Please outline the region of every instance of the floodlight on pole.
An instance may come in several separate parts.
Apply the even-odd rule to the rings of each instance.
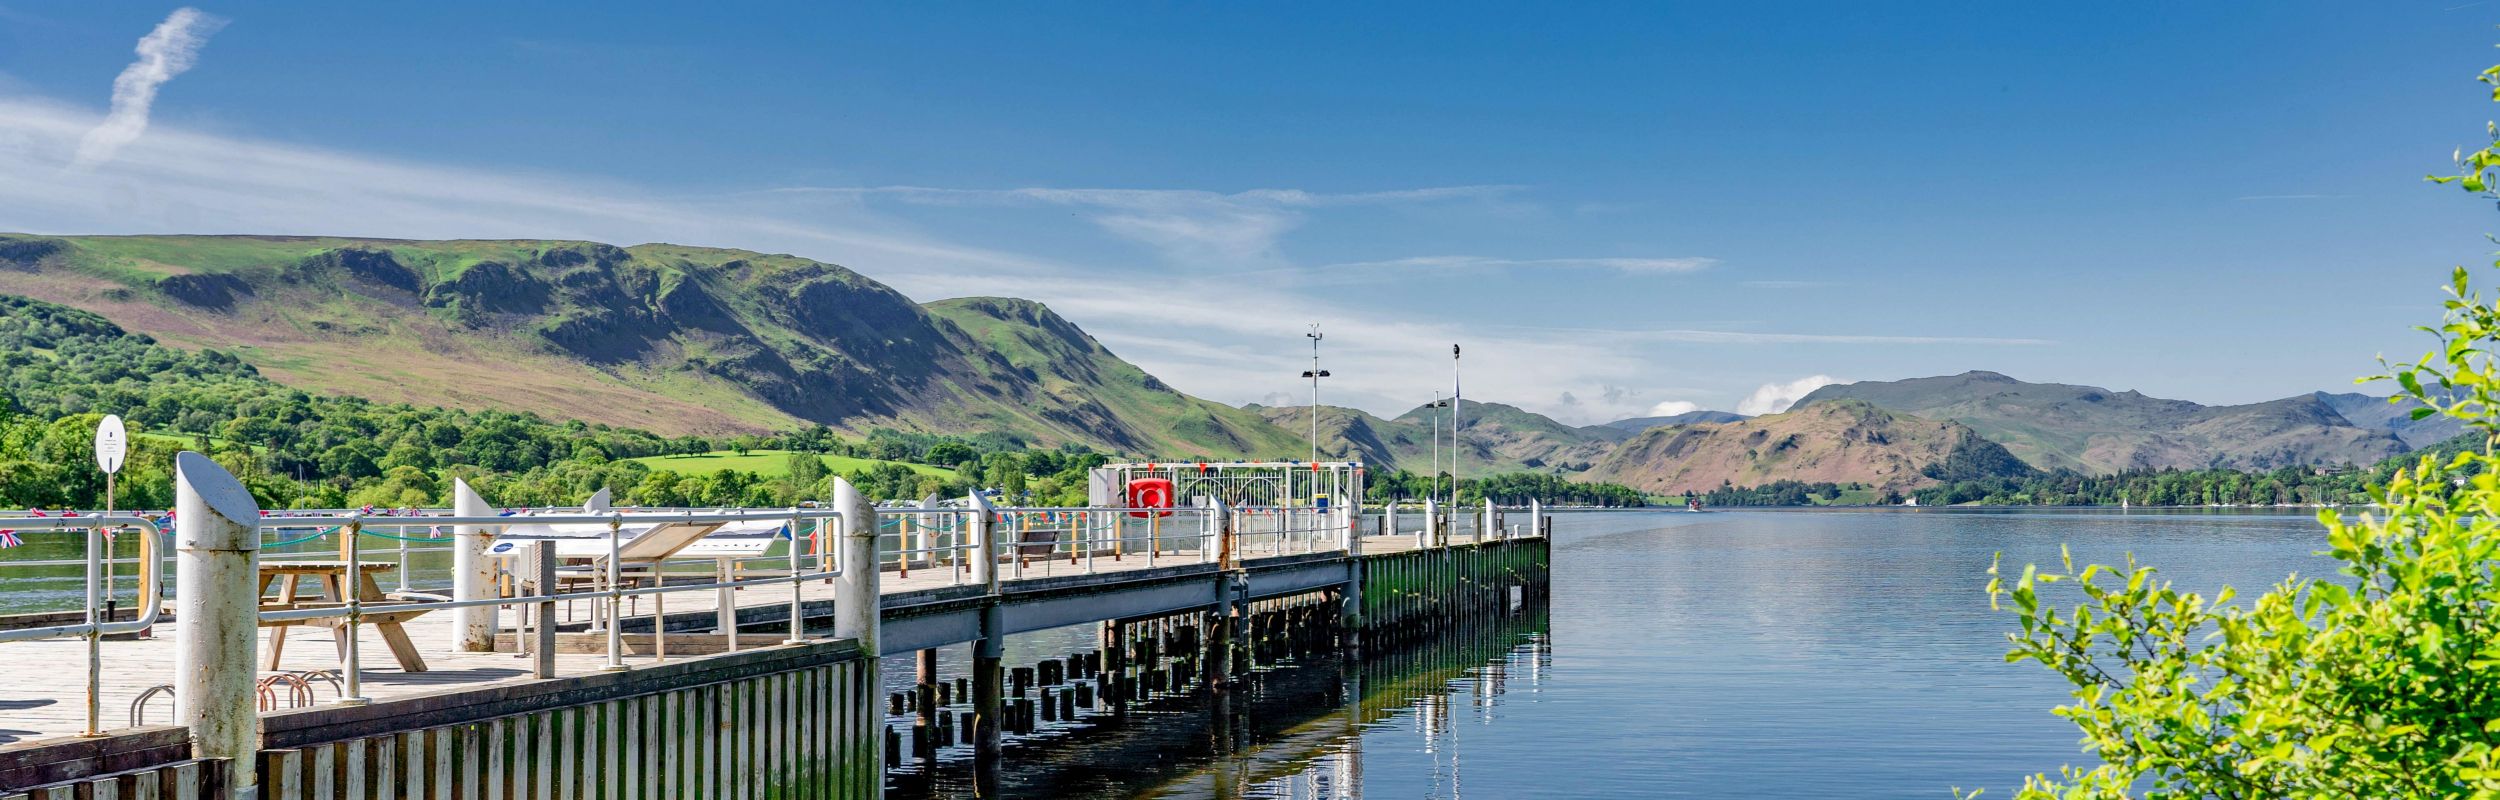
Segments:
[[[1319,367],[1320,361],[1319,347],[1324,335],[1319,329],[1319,324],[1313,323],[1305,336],[1311,340],[1313,351],[1313,365],[1311,369],[1303,372],[1301,376],[1312,381],[1311,402],[1309,411],[1310,441],[1310,461],[1315,463],[1319,460],[1318,447],[1319,379],[1329,377],[1331,373]]]

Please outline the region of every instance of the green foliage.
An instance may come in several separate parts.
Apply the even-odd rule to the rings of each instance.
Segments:
[[[2499,304],[2478,294],[2461,268],[2454,273],[2443,325],[2429,329],[2439,344],[2416,362],[2391,364],[2377,380],[2393,379],[2417,419],[2442,414],[2465,422],[2482,445],[2449,456],[2423,455],[2372,491],[2379,508],[2348,521],[2333,511],[2320,513],[2330,556],[2344,565],[2335,579],[2290,577],[2243,605],[2227,587],[2212,598],[2179,590],[2143,565],[2074,567],[2071,556],[2053,573],[2029,566],[2010,585],[1992,568],[1988,591],[1993,605],[2010,608],[2021,625],[2008,660],[2035,662],[2072,681],[2074,702],[2056,712],[2076,724],[2100,766],[2030,777],[2017,798],[2340,798],[2500,797],[2500,568],[2500,460],[2491,447],[2500,437]],[[2500,128],[2492,146],[2460,159],[2461,175],[2435,179],[2494,197],[2492,173],[2500,168]],[[2482,77],[2500,88],[2500,67]]]
[[[1965,504],[2070,506],[2341,505],[2369,502],[2368,486],[2381,484],[2398,469],[2410,463],[2412,455],[2388,460],[2367,470],[2350,467],[2285,467],[2261,473],[2224,469],[2200,470],[2131,470],[2111,475],[2087,475],[2064,469],[2032,477],[1966,480],[1918,489],[1911,493],[1926,507]],[[2423,452],[2440,452],[2436,446]]]
[[[1845,497],[1860,497],[1859,504],[1876,500],[1876,495],[1862,483],[1807,482],[1782,480],[1754,487],[1722,486],[1696,498],[1705,505],[1713,507],[1830,505],[1838,503]]]
[[[985,482],[1066,502],[1084,499],[1083,468],[1103,461],[1079,448],[1017,454],[1018,439],[1002,435],[957,437],[878,430],[863,442],[844,442],[821,424],[778,436],[684,437],[496,411],[472,412],[310,395],[269,381],[240,359],[217,350],[185,352],[125,331],[91,312],[0,294],[0,469],[0,507],[99,508],[103,503],[103,477],[93,468],[92,431],[104,412],[121,413],[136,434],[117,494],[120,508],[169,507],[172,455],[185,447],[203,451],[235,473],[268,508],[440,506],[455,478],[467,479],[491,501],[503,505],[572,505],[601,488],[614,487],[621,503],[654,506],[786,506],[829,496],[831,475],[841,469],[875,499],[917,499],[927,494],[962,495]],[[890,457],[982,463],[983,474],[959,478],[943,469],[860,460],[890,450]],[[699,473],[673,471],[674,456],[721,450],[756,453]],[[811,455],[774,452],[786,445]]]

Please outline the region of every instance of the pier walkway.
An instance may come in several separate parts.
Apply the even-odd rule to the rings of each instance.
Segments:
[[[0,644],[9,675],[0,678],[0,744],[77,735],[85,725],[85,640],[64,638]],[[460,652],[455,645],[455,616],[433,612],[405,623],[429,670],[419,673],[403,672],[390,658],[378,631],[368,626],[361,631],[362,693],[375,700],[509,681],[532,681],[530,654],[514,652]],[[104,642],[101,704],[109,728],[170,724],[171,697],[157,696],[144,710],[145,720],[130,720],[131,703],[149,688],[173,683],[180,619],[158,624],[149,639]],[[1002,589],[1010,593],[1042,586],[1099,588],[1117,585],[1146,572],[1176,572],[1155,582],[1202,581],[1215,570],[1194,551],[1147,557],[1141,553],[1095,557],[1091,573],[1066,559],[1033,557],[1020,578],[1001,578]],[[968,568],[915,568],[904,578],[889,564],[880,586],[886,618],[909,617],[920,607],[961,593],[968,584]],[[791,593],[786,586],[763,586],[730,591],[742,620],[741,647],[751,650],[783,642]],[[340,666],[333,643],[318,630],[298,630],[285,650],[279,672],[335,671]],[[664,602],[673,630],[690,622],[708,625],[719,611],[719,592],[697,591],[673,594]],[[570,634],[555,658],[559,676],[600,672],[608,659],[595,642],[576,647]],[[810,619],[818,619],[837,593],[827,581],[800,584]],[[1416,549],[1415,535],[1364,536],[1362,552],[1382,554]],[[1308,563],[1314,554],[1295,553],[1245,557],[1241,567],[1254,571],[1268,564]],[[651,602],[642,597],[628,609],[624,630],[647,632]],[[695,651],[705,636],[672,637],[679,652],[664,659],[678,661],[702,656]],[[896,652],[971,640],[897,642],[889,632],[886,651]],[[316,704],[336,700],[339,689],[331,683],[315,680]],[[664,660],[641,650],[621,658],[630,667],[648,666]],[[574,602],[572,627],[587,626],[589,599]],[[264,654],[277,628],[262,628],[258,646]],[[1332,551],[1316,554],[1324,558],[1343,555]],[[294,707],[282,697],[279,709]]]

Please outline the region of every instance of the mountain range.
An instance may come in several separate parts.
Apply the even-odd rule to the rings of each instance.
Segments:
[[[1864,382],[1821,387],[1797,401],[1798,408],[1841,399],[1861,400],[1891,411],[1966,424],[2036,468],[2102,473],[2131,469],[2199,468],[2271,469],[2285,466],[2346,463],[2369,464],[2412,449],[2386,417],[2373,417],[2369,426],[2355,424],[2321,393],[2246,405],[2210,406],[2088,386],[2023,382],[1995,372],[1973,371],[1957,375],[1884,382]]]
[[[1145,458],[1302,458],[1311,407],[1226,406],[1174,390],[1043,305],[1026,299],[975,297],[920,303],[848,268],[794,256],[663,244],[624,247],[577,241],[420,241],[337,237],[0,235],[0,291],[87,309],[170,344],[231,350],[277,381],[308,391],[425,405],[522,410],[675,434],[761,432],[819,424],[859,434],[879,428],[954,434],[999,433],[1033,446],[1078,445]],[[1824,386],[1784,413],[1752,417],[1709,410],[1576,427],[1507,404],[1470,402],[1463,406],[1461,468],[1467,474],[1531,469],[1673,493],[1796,478],[1902,489],[1953,478],[2060,469],[2083,471],[2369,463],[2455,435],[2453,420],[2411,420],[2405,408],[2368,395],[2317,393],[2250,405],[2209,406],[2087,386],[2032,383],[1977,370],[1953,376]],[[1388,420],[1353,408],[1318,407],[1321,456],[1426,472],[1450,457],[1446,410],[1422,405]]]
[[[1037,302],[971,297],[923,305],[847,268],[787,255],[657,244],[628,247],[565,241],[444,241],[244,236],[45,237],[0,235],[0,290],[99,312],[130,329],[179,345],[234,349],[269,376],[301,389],[428,405],[517,409],[671,433],[761,432],[818,423],[857,433],[880,427],[943,433],[1003,432],[1033,445],[1081,444],[1114,453],[1174,456],[1285,456],[1300,450],[1301,440],[1247,411],[1185,395],[1113,355],[1098,342]]]
[[[1631,433],[1612,426],[1575,427],[1504,403],[1464,402],[1459,408],[1460,441],[1466,442],[1458,466],[1462,475],[1494,471],[1584,471],[1592,466]],[[1447,472],[1450,443],[1448,410],[1426,404],[1388,420],[1354,409],[1321,405],[1318,417],[1321,456],[1420,472],[1430,471],[1437,458]],[[1306,435],[1312,420],[1309,406],[1266,407],[1253,404],[1245,407],[1283,429]]]

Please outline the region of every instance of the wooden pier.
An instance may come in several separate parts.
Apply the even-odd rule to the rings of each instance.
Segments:
[[[0,662],[13,667],[0,696],[0,798],[167,797],[376,798],[878,797],[889,757],[881,693],[877,657],[972,641],[977,655],[963,735],[996,751],[1001,725],[1031,724],[1032,699],[1007,700],[997,644],[1013,634],[1095,622],[1107,631],[1094,678],[1106,699],[1127,697],[1143,681],[1221,691],[1254,663],[1253,645],[1297,624],[1324,625],[1332,647],[1396,641],[1451,616],[1504,605],[1522,592],[1542,593],[1547,554],[1541,515],[1530,510],[1523,535],[1512,535],[1489,505],[1462,535],[1449,517],[1433,516],[1422,533],[1405,533],[1393,520],[1340,509],[1337,539],[1259,541],[1235,532],[1233,514],[1215,513],[1204,548],[1032,548],[991,529],[997,516],[983,507],[965,511],[966,550],[987,558],[891,552],[844,558],[885,567],[793,582],[630,598],[591,591],[505,609],[492,653],[463,647],[463,615],[444,610],[406,616],[402,625],[425,669],[405,670],[378,625],[356,625],[354,697],[328,630],[301,628],[274,668],[241,667],[259,688],[243,713],[249,747],[217,753],[218,732],[187,699],[179,713],[161,686],[213,696],[191,669],[202,627],[221,622],[185,613],[159,622],[148,639],[98,642],[106,736],[78,736],[86,724],[87,638],[0,642]],[[1124,622],[1165,618],[1190,619],[1186,673],[1174,676],[1127,653]],[[836,504],[845,525],[876,531],[879,511],[858,500]],[[259,659],[283,628],[261,627],[245,618],[248,658]],[[851,598],[864,589],[875,596],[875,614],[862,621]],[[517,627],[524,617],[556,623],[525,638]],[[1073,694],[1043,694],[1044,702],[1073,704]],[[936,675],[921,675],[924,691],[934,697]],[[1016,669],[1018,695],[1034,676]],[[732,653],[721,621],[738,631]]]

